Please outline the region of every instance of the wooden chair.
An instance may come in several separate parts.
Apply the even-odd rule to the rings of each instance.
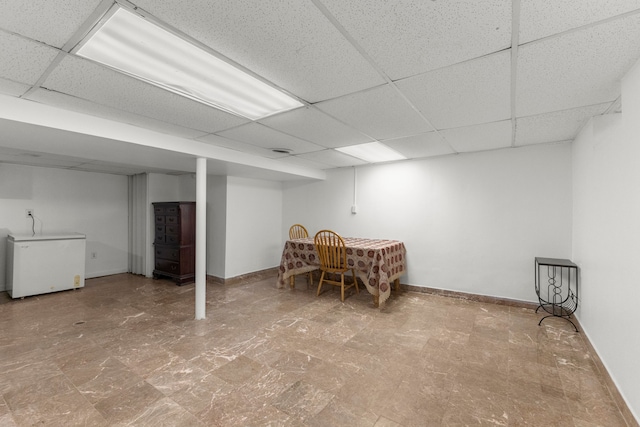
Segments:
[[[289,232],[289,238],[291,239],[308,238],[308,231],[303,225],[299,224],[295,224],[290,227]],[[312,272],[308,272],[308,287],[313,285],[313,277]],[[295,274],[290,277],[290,287],[293,288],[295,287]]]
[[[303,225],[299,224],[295,224],[290,227],[289,232],[289,238],[292,239],[304,238],[308,237],[308,233],[306,229]]]
[[[321,274],[317,294],[319,296],[324,282],[341,287],[341,301],[344,301],[345,290],[355,286],[357,294],[359,291],[355,270],[349,267],[346,260],[346,249],[344,241],[340,235],[330,230],[321,230],[314,236],[314,243],[320,260],[321,268]],[[353,279],[353,283],[345,286],[345,273],[351,269]],[[327,273],[340,275],[340,281],[332,279],[325,278]]]

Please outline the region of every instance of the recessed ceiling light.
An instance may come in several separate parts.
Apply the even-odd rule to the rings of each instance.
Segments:
[[[387,146],[378,142],[373,142],[362,144],[337,148],[335,149],[341,152],[352,156],[371,163],[400,160],[406,159],[407,158]]]
[[[197,101],[231,113],[255,120],[303,106],[301,102],[233,65],[201,47],[135,13],[114,4],[97,26],[71,51],[82,57],[87,58],[154,85]]]

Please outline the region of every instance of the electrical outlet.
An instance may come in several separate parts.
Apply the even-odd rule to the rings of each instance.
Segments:
[[[27,218],[29,218],[33,216],[34,214],[34,209],[26,209],[25,212]]]

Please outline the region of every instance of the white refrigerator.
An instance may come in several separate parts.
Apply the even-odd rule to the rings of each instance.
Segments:
[[[83,287],[85,279],[85,257],[86,235],[79,233],[62,233],[58,234],[22,235],[9,234],[7,240],[7,292],[13,298],[20,298],[32,295],[42,294]]]

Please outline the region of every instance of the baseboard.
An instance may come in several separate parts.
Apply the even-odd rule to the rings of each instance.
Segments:
[[[582,335],[596,368],[603,376],[607,388],[613,400],[624,419],[628,427],[640,427],[632,412],[624,399],[592,344],[576,316],[573,316],[572,320]],[[480,302],[521,308],[525,308],[534,310],[538,308],[538,304],[533,302],[515,300],[504,298],[494,297],[440,289],[401,284],[401,288],[407,291],[412,292],[423,293]]]
[[[247,281],[257,281],[266,279],[270,278],[274,278],[274,284],[278,273],[279,267],[274,267],[268,269],[256,271],[241,275],[229,278],[222,278],[215,276],[211,275],[207,275],[207,281],[213,283],[220,284],[228,286],[233,285]]]
[[[539,305],[533,302],[496,297],[441,289],[411,285],[401,284],[401,288],[407,291],[421,293],[443,296],[467,300],[477,302],[490,303],[500,305],[532,309],[536,309]]]
[[[102,277],[107,276],[115,275],[119,274],[128,273],[127,269],[123,270],[122,269],[118,269],[116,270],[112,270],[94,271],[85,275],[85,279],[90,279]]]
[[[619,391],[616,385],[598,354],[595,348],[590,341],[586,333],[583,333],[583,338],[593,357],[594,364],[605,380],[605,384],[609,392],[611,397],[622,415],[628,427],[640,427],[640,425],[632,412],[628,406],[625,399]],[[579,323],[578,319],[576,317],[575,322],[581,332],[583,329]]]

